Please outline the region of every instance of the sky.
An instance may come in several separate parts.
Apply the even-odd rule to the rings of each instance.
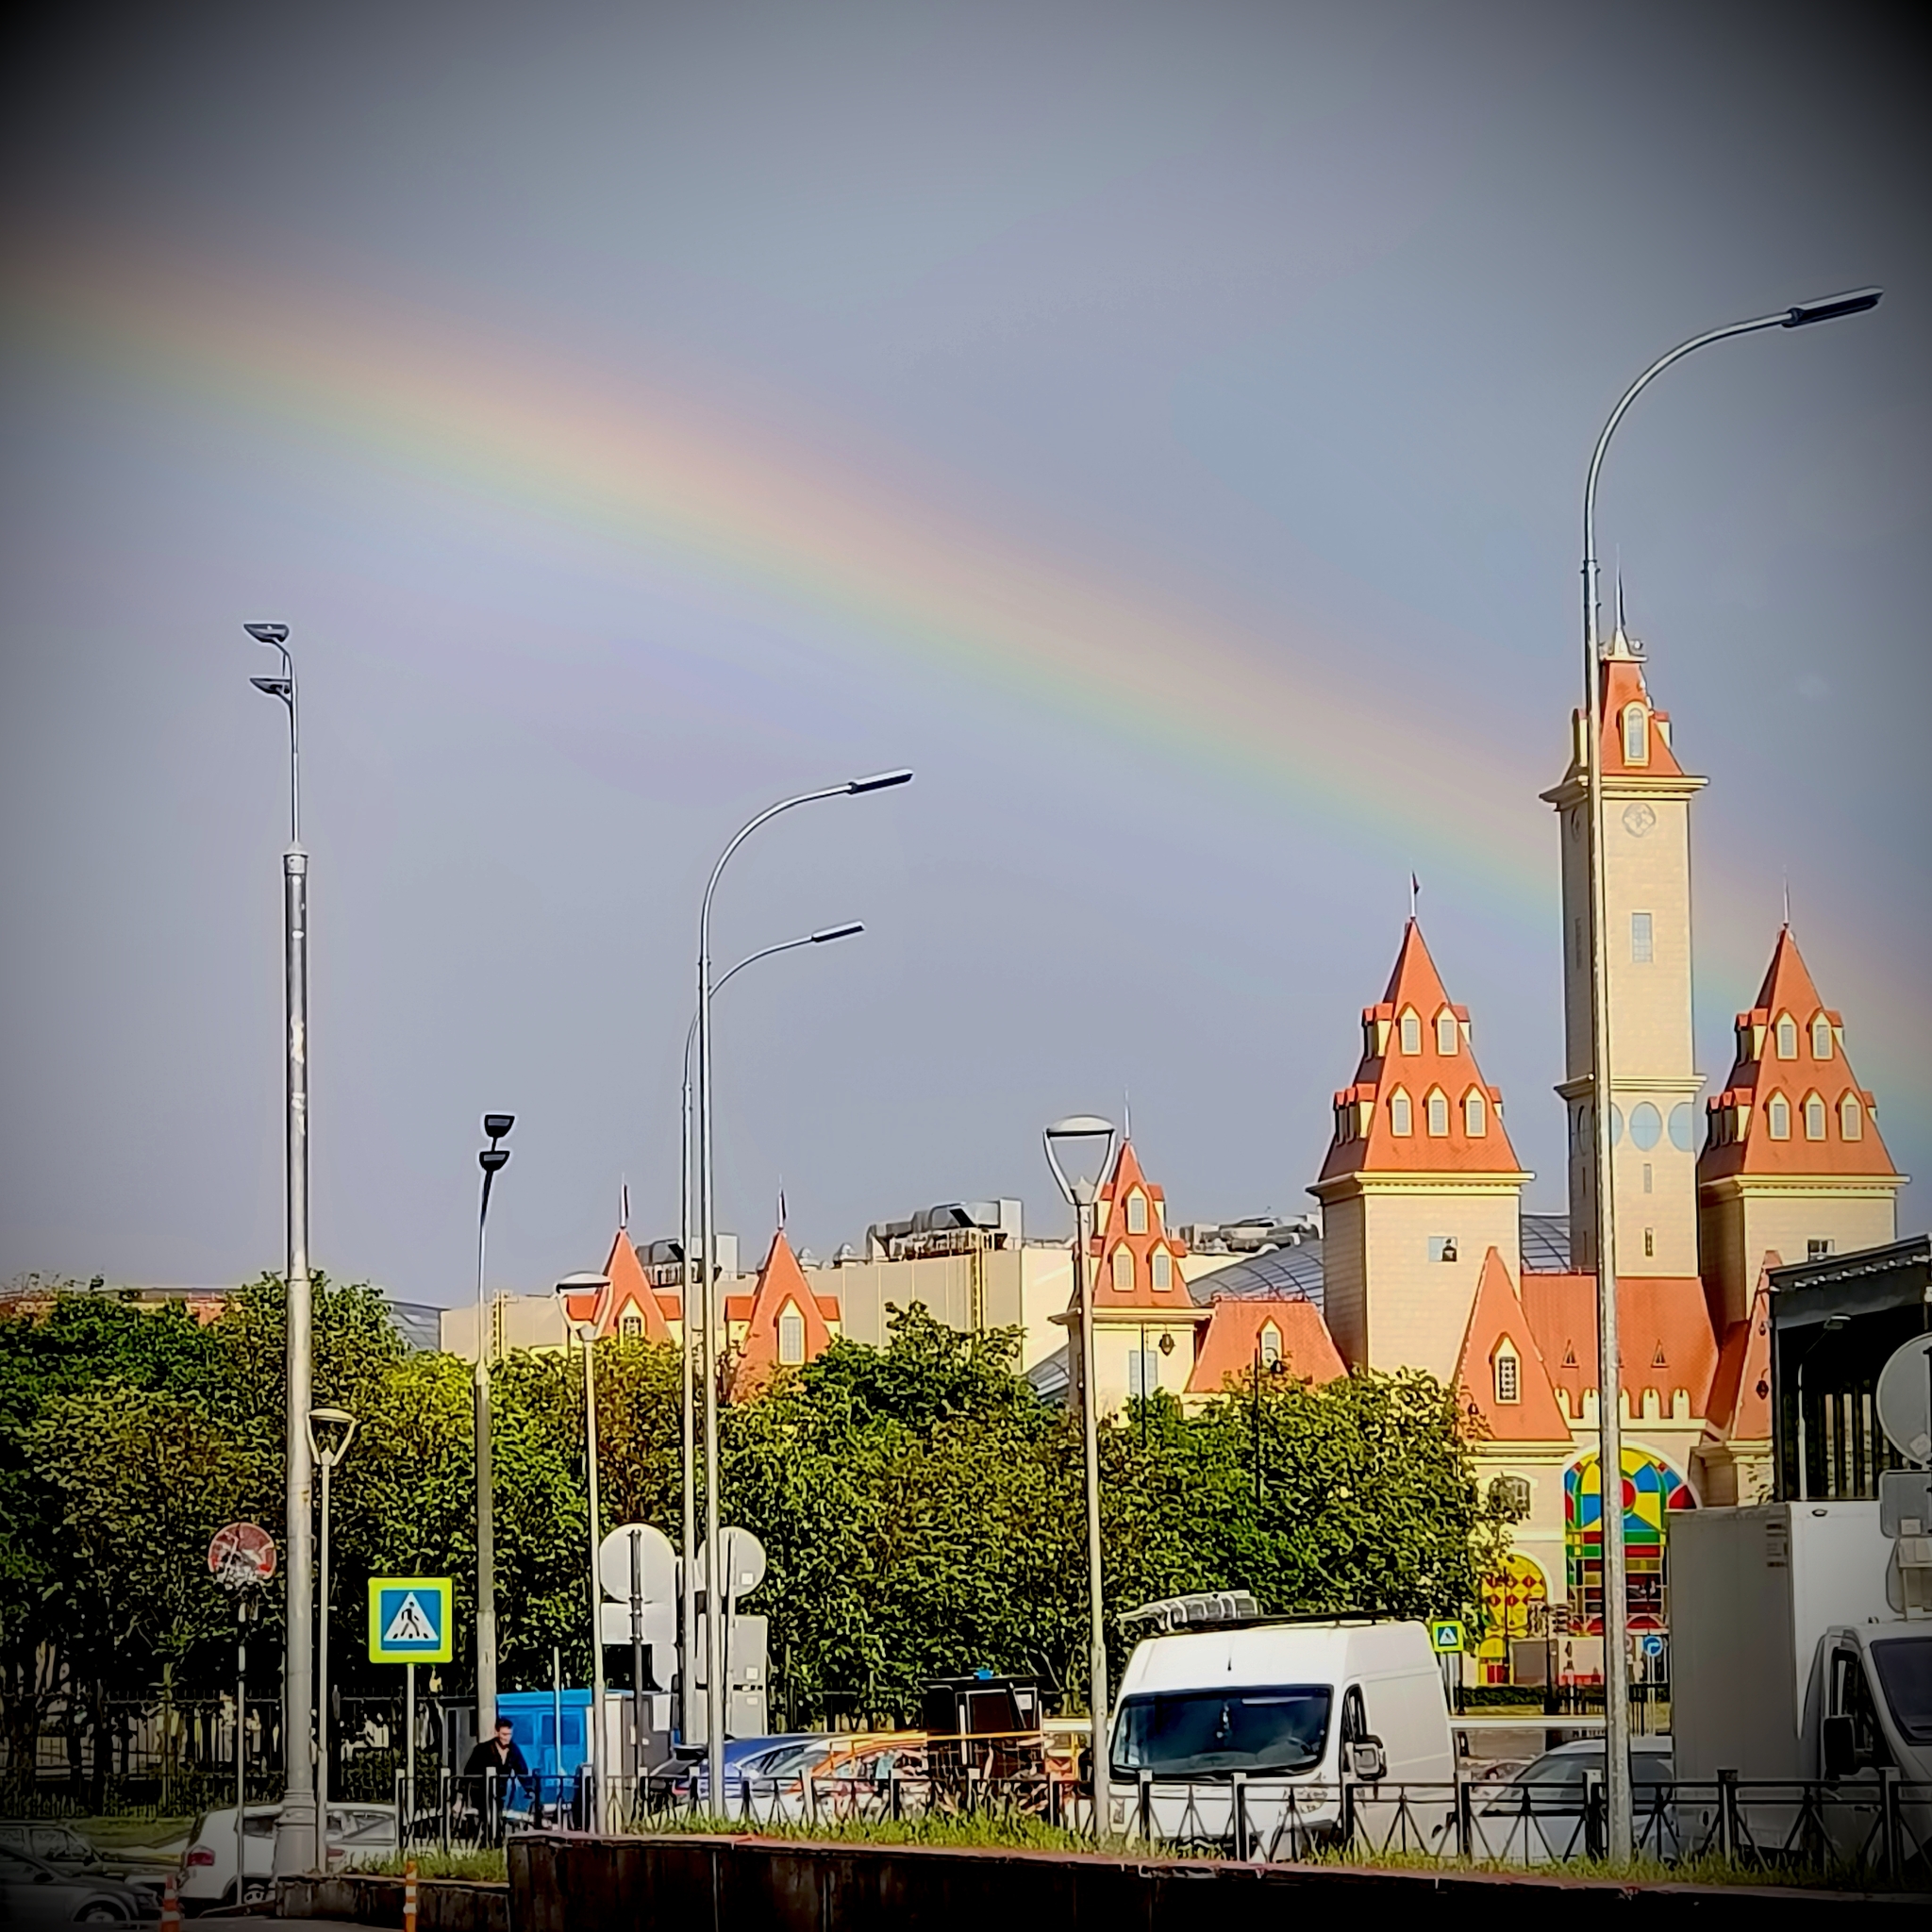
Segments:
[[[1711,780],[1693,809],[1699,1065],[1717,1083],[1790,900],[1793,928],[1904,1171],[1932,1160],[1932,759],[1921,559],[1932,536],[1925,121],[1888,11],[1789,8],[862,0],[382,7],[92,8],[18,44],[0,122],[0,1273],[212,1284],[281,1263],[280,856],[287,838],[284,717],[247,682],[274,666],[241,625],[287,621],[303,687],[303,840],[311,855],[312,1259],[408,1300],[451,1304],[474,1291],[479,1115],[518,1115],[491,1216],[491,1285],[532,1291],[604,1258],[627,1185],[635,1239],[676,1231],[680,1069],[704,879],[735,827],[777,797],[901,765],[911,786],[788,813],[734,858],[717,893],[716,962],[845,920],[864,935],[762,962],[717,1001],[716,1137],[721,1223],[757,1252],[785,1200],[792,1241],[822,1254],[931,1202],[1019,1195],[1035,1235],[1065,1231],[1039,1130],[1074,1110],[1124,1116],[1175,1222],[1301,1212],[1419,877],[1422,924],[1546,1211],[1564,1206],[1555,782],[1579,680],[1579,497],[1591,441],[1624,385],[1683,337],[1843,287],[1884,285],[1873,315],[1720,345],[1663,377],[1621,429],[1603,482],[1601,534],[1685,764]]]

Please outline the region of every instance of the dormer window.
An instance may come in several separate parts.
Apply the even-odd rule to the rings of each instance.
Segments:
[[[1272,1319],[1263,1323],[1258,1334],[1258,1350],[1262,1365],[1270,1370],[1279,1366],[1283,1358],[1283,1337],[1278,1327]]]
[[[1142,1235],[1148,1231],[1147,1197],[1137,1190],[1129,1193],[1126,1203],[1126,1224],[1128,1234]]]
[[[1521,1403],[1521,1379],[1520,1357],[1508,1342],[1505,1341],[1493,1359],[1494,1399],[1498,1405],[1514,1406]]]
[[[1814,1018],[1811,1026],[1811,1056],[1816,1060],[1823,1061],[1829,1060],[1833,1056],[1834,1039],[1831,1022],[1822,1014]]]
[[[1804,1104],[1805,1135],[1808,1141],[1821,1141],[1826,1138],[1827,1109],[1822,1097],[1815,1092],[1807,1096]]]
[[[1400,1017],[1399,1025],[1401,1053],[1410,1056],[1421,1054],[1421,1023],[1418,1014],[1412,1009],[1405,1009]]]
[[[1623,714],[1624,761],[1627,764],[1645,764],[1649,758],[1649,715],[1643,704],[1634,702],[1626,707]]]
[[[1840,1106],[1840,1137],[1847,1141],[1857,1141],[1862,1136],[1864,1109],[1858,1096],[1847,1092],[1841,1099]]]
[[[1473,1089],[1466,1094],[1463,1105],[1465,1135],[1472,1140],[1486,1137],[1488,1109],[1486,1096],[1478,1090]]]
[[[1798,1052],[1798,1030],[1794,1021],[1790,1014],[1780,1014],[1775,1023],[1774,1035],[1776,1055],[1781,1059],[1795,1059]]]
[[[1158,1291],[1167,1291],[1172,1290],[1174,1284],[1173,1270],[1173,1257],[1170,1251],[1164,1248],[1157,1248],[1151,1257],[1152,1286]]]
[[[1113,1289],[1119,1293],[1131,1293],[1134,1287],[1134,1259],[1130,1251],[1122,1245],[1114,1250],[1111,1259],[1111,1276]]]
[[[1438,1138],[1447,1136],[1449,1129],[1449,1107],[1447,1096],[1439,1089],[1431,1091],[1426,1098],[1427,1130],[1430,1136]]]
[[[630,1340],[641,1339],[644,1332],[644,1323],[641,1314],[633,1307],[626,1309],[619,1322],[619,1333],[624,1339]]]
[[[778,1359],[782,1365],[800,1365],[805,1360],[805,1322],[802,1314],[793,1303],[788,1302],[781,1310],[777,1322]]]
[[[1407,1138],[1412,1134],[1412,1111],[1410,1098],[1404,1090],[1397,1089],[1389,1098],[1391,1131],[1394,1136]]]
[[[1782,1094],[1774,1094],[1768,1102],[1766,1111],[1768,1132],[1773,1140],[1783,1141],[1790,1139],[1790,1109],[1789,1100]]]
[[[1458,1044],[1458,1027],[1455,1013],[1445,1008],[1436,1019],[1437,1051],[1440,1057],[1452,1057],[1457,1053]]]

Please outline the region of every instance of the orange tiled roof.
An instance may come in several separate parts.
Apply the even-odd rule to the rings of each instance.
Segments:
[[[837,1316],[837,1297],[822,1297],[811,1291],[781,1228],[775,1233],[745,1317],[747,1328],[740,1347],[732,1381],[732,1398],[739,1401],[755,1392],[779,1366],[779,1325],[781,1317],[788,1308],[797,1311],[803,1323],[803,1360],[811,1361],[832,1344],[824,1302],[831,1300],[833,1318]],[[743,1297],[728,1297],[727,1316],[732,1303]]]
[[[1557,1397],[1533,1329],[1499,1251],[1491,1245],[1486,1255],[1456,1372],[1465,1413],[1480,1420],[1489,1438],[1504,1441],[1570,1441],[1570,1424]],[[1517,1360],[1517,1401],[1500,1400],[1496,1360],[1507,1349]]]
[[[1352,1083],[1335,1093],[1336,1129],[1318,1185],[1352,1174],[1379,1172],[1429,1172],[1507,1174],[1522,1171],[1502,1119],[1501,1091],[1485,1081],[1468,1041],[1467,1008],[1452,1005],[1414,918],[1409,919],[1383,1001],[1363,1010],[1364,1048]],[[1431,1093],[1440,1093],[1445,1105],[1445,1133],[1429,1132]],[[1480,1095],[1482,1134],[1470,1135],[1465,1104],[1472,1091]],[[1454,1052],[1441,1053],[1437,1023],[1445,1013],[1455,1021]],[[1417,1053],[1403,1052],[1403,1015],[1415,1015]],[[1407,1099],[1408,1132],[1401,1135],[1398,1100]]]
[[[1304,1298],[1265,1299],[1225,1295],[1214,1297],[1209,1306],[1209,1320],[1185,1389],[1192,1395],[1221,1392],[1231,1377],[1237,1384],[1251,1375],[1262,1326],[1272,1321],[1281,1337],[1282,1357],[1290,1374],[1321,1384],[1341,1378],[1346,1370],[1316,1306]]]
[[[1697,1277],[1625,1277],[1618,1282],[1622,1385],[1635,1407],[1645,1390],[1656,1389],[1662,1410],[1668,1416],[1674,1391],[1686,1390],[1694,1414],[1705,1414],[1719,1355],[1702,1282]],[[1520,1299],[1553,1385],[1567,1394],[1573,1415],[1580,1412],[1583,1391],[1597,1389],[1596,1279],[1593,1274],[1524,1274]]]
[[[1095,1310],[1141,1309],[1189,1316],[1193,1308],[1177,1262],[1190,1252],[1187,1243],[1166,1226],[1164,1191],[1145,1178],[1131,1141],[1124,1139],[1110,1174],[1098,1191],[1096,1205],[1096,1230],[1089,1250],[1094,1258],[1093,1303]],[[1162,1251],[1169,1256],[1168,1288],[1158,1290],[1154,1283],[1155,1256]],[[1144,1228],[1137,1233],[1132,1230],[1129,1202],[1138,1194],[1145,1204]],[[1115,1268],[1130,1273],[1131,1287],[1116,1287]],[[1077,1307],[1077,1290],[1069,1307]]]
[[[1754,1008],[1736,1016],[1737,1056],[1722,1091],[1707,1102],[1707,1138],[1697,1165],[1700,1182],[1739,1174],[1896,1177],[1897,1172],[1876,1124],[1874,1096],[1860,1087],[1844,1050],[1841,1015],[1824,1007],[1788,925],[1781,930]],[[1822,1059],[1813,1054],[1818,1021],[1829,1030],[1828,1051]],[[1789,1021],[1790,1056],[1779,1054],[1780,1023]],[[1779,1099],[1786,1131],[1780,1138],[1772,1133]],[[1848,1100],[1856,1133],[1846,1137]]]
[[[1747,1319],[1730,1324],[1724,1337],[1707,1407],[1707,1423],[1715,1433],[1734,1441],[1768,1441],[1772,1435],[1770,1361],[1769,1269],[1781,1265],[1780,1256],[1767,1250]]]
[[[604,1271],[611,1285],[602,1295],[598,1329],[600,1336],[622,1334],[627,1314],[642,1320],[642,1338],[653,1342],[669,1343],[672,1338],[658,1294],[646,1276],[626,1230],[619,1228]]]

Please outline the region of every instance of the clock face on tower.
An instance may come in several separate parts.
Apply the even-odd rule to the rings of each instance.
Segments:
[[[1657,816],[1651,806],[1639,800],[1627,806],[1622,816],[1622,823],[1628,833],[1633,837],[1641,839],[1657,824]]]

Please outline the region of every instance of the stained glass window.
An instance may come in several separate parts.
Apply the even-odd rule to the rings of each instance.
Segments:
[[[1666,1562],[1668,1513],[1694,1507],[1694,1497],[1681,1477],[1654,1457],[1637,1448],[1623,1450],[1623,1515],[1627,1579],[1627,1617],[1633,1630],[1661,1630],[1668,1626]],[[1603,1623],[1602,1490],[1599,1459],[1592,1452],[1566,1470],[1564,1480],[1566,1563],[1573,1629],[1601,1635]]]

